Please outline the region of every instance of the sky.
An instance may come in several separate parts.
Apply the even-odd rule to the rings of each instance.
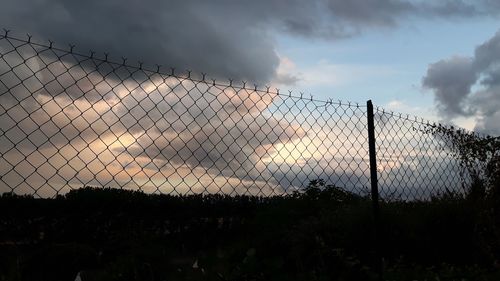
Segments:
[[[418,116],[433,121],[456,124],[465,128],[493,135],[500,135],[500,4],[492,0],[448,0],[444,1],[412,0],[300,0],[128,1],[59,1],[29,0],[24,2],[5,0],[0,11],[0,26],[10,30],[13,36],[33,35],[33,40],[43,42],[54,41],[56,46],[68,49],[68,44],[76,44],[75,51],[85,54],[92,50],[102,57],[108,52],[111,60],[120,61],[124,56],[130,64],[140,61],[154,69],[158,64],[167,74],[173,66],[178,73],[190,70],[225,83],[230,79],[274,88],[320,99],[364,104],[369,99],[386,110]],[[223,87],[200,88],[174,77],[127,77],[126,68],[109,72],[109,64],[97,67],[88,62],[79,65],[68,56],[59,60],[48,50],[24,63],[24,68],[11,69],[24,59],[12,52],[0,61],[1,98],[0,174],[4,183],[25,188],[47,188],[66,188],[83,184],[130,186],[156,189],[168,185],[183,190],[205,188],[207,183],[222,183],[216,188],[229,190],[237,185],[274,189],[304,184],[312,176],[333,178],[344,183],[367,185],[366,137],[357,126],[365,122],[363,110],[304,101],[296,108],[292,100],[255,92],[234,92]],[[387,157],[380,160],[380,169],[395,175],[427,165],[437,158],[426,152],[425,141],[416,144],[401,131],[390,131],[391,139],[385,139],[386,143],[405,143],[408,147],[387,147]],[[405,129],[403,119],[388,119],[382,123]],[[30,77],[36,72],[38,76],[19,87],[16,75]],[[451,162],[445,162],[430,173],[440,174]],[[3,39],[0,50],[7,53],[11,46]],[[97,69],[87,80],[84,74],[89,69]],[[28,49],[22,56],[30,58],[35,50]],[[138,88],[134,79],[145,82]],[[67,65],[77,66],[69,73]],[[51,71],[43,68],[49,61]],[[52,72],[65,74],[56,78]]]
[[[234,1],[227,0],[207,1],[84,1],[54,1],[32,0],[22,2],[7,0],[2,5],[0,25],[18,32],[28,32],[40,38],[50,39],[64,45],[72,43],[82,50],[92,49],[98,52],[108,52],[118,58],[125,56],[130,60],[207,73],[219,79],[234,79],[291,90],[324,99],[344,100],[362,103],[371,98],[377,105],[396,111],[416,115],[432,120],[452,123],[495,135],[500,133],[498,118],[500,114],[495,108],[500,102],[494,79],[497,63],[500,59],[500,47],[494,46],[486,56],[493,63],[476,67],[468,89],[454,89],[441,79],[462,79],[453,66],[459,58],[475,60],[476,53],[485,42],[495,39],[499,24],[500,4],[493,0],[450,0],[442,1],[412,0],[345,0],[284,1],[280,0]],[[447,77],[439,76],[439,61],[442,71],[446,64],[452,68]]]

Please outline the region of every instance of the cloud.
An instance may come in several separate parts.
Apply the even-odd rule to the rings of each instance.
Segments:
[[[59,59],[51,50],[18,48],[16,52],[9,52],[7,41],[1,40],[0,50],[3,55],[0,65],[0,82],[2,86],[0,112],[0,152],[3,157],[0,172],[3,181],[20,192],[43,189],[40,193],[45,195],[54,188],[89,184],[123,186],[133,185],[144,190],[157,188],[169,194],[174,187],[177,192],[203,191],[211,186],[212,192],[226,185],[226,192],[238,191],[244,193],[248,182],[259,188],[256,192],[278,193],[281,188],[272,178],[262,159],[273,156],[276,152],[275,146],[303,138],[306,134],[295,118],[294,124],[271,110],[279,98],[276,94],[196,82],[189,79],[142,71],[131,71],[127,67],[79,57],[88,66],[80,67],[82,63]],[[173,183],[185,178],[177,185]]]
[[[70,63],[71,59],[60,59],[50,50],[42,51],[44,47],[32,49],[21,47],[15,52],[9,52],[9,45],[4,38],[0,43],[2,54],[0,65],[1,102],[0,107],[0,191],[36,194],[45,197],[86,185],[118,187],[143,190],[147,192],[184,193],[220,192],[234,194],[273,195],[291,191],[304,186],[312,179],[323,178],[329,183],[364,194],[368,191],[368,159],[365,109],[344,104],[324,103],[278,95],[271,93],[223,86],[129,68],[80,57],[87,66],[81,67],[81,62]],[[407,160],[400,157],[391,157],[380,162],[385,171],[388,189],[397,186],[408,167],[403,166],[394,179],[389,173]],[[386,155],[405,155],[408,150],[417,153],[413,138],[402,138],[395,147],[389,146]],[[422,151],[428,151],[428,144],[420,142]],[[293,68],[293,63],[284,61],[284,65]],[[394,134],[405,136],[404,130]],[[397,153],[400,147],[406,153]],[[402,142],[410,142],[405,148]]]
[[[476,83],[477,77],[472,58],[462,57],[452,57],[452,58],[439,61],[429,65],[426,76],[422,80],[423,86],[430,89],[434,89],[435,99],[441,114],[447,117],[453,117],[463,115],[470,115],[471,113],[465,108],[464,101],[470,93],[472,86]]]
[[[235,186],[261,188],[273,192],[288,185],[300,185],[310,171],[319,176],[334,173],[332,166],[345,170],[356,169],[366,164],[362,143],[345,143],[345,128],[356,131],[352,126],[363,125],[356,117],[343,114],[345,109],[306,101],[281,100],[270,94],[241,91],[159,75],[107,64],[99,65],[93,60],[81,61],[71,55],[56,59],[50,52],[39,54],[18,66],[0,64],[1,131],[0,140],[2,182],[24,191],[43,189],[47,192],[86,184],[124,186],[155,191],[169,184],[179,192],[222,189],[231,192]],[[7,27],[34,33],[37,37],[78,44],[77,50],[109,51],[115,59],[125,55],[132,64],[136,60],[208,72],[214,77],[226,77],[260,83],[275,81],[284,84],[296,83],[301,77],[278,68],[288,63],[277,54],[273,33],[282,32],[305,38],[339,39],[352,36],[370,29],[396,27],[404,18],[463,18],[483,15],[481,5],[467,5],[462,1],[449,1],[439,4],[425,2],[385,0],[369,1],[249,1],[242,4],[235,1],[93,1],[79,2],[31,0],[22,4],[9,0],[1,5],[0,18]],[[496,83],[495,68],[486,58],[475,63],[484,67],[482,83],[490,86]],[[495,53],[495,45],[492,41],[477,56]],[[1,63],[22,59],[11,53],[2,57]],[[338,118],[338,127],[332,128],[325,123],[330,118]],[[21,52],[31,58],[36,52],[29,48]],[[481,107],[495,117],[496,109]],[[306,117],[321,123],[311,124],[305,122]],[[351,177],[347,174],[331,177],[341,179]],[[3,54],[10,46],[6,44],[0,47]],[[484,119],[483,126],[490,126],[490,119]]]
[[[41,196],[53,196],[58,189],[62,192],[85,185],[137,188],[150,192],[183,193],[219,192],[261,195],[279,194],[306,185],[308,180],[314,177],[325,177],[342,185],[362,167],[366,166],[366,148],[363,141],[345,142],[348,134],[363,135],[365,117],[362,109],[293,98],[272,93],[223,86],[129,68],[80,57],[73,58],[83,60],[87,66],[82,67],[80,62],[59,59],[53,52],[42,47],[31,49],[22,47],[13,52],[4,38],[0,43],[0,50],[3,55],[0,61],[0,84],[2,88],[0,108],[0,158],[1,192],[14,188],[17,193],[36,193]],[[356,177],[367,178],[362,173]],[[335,169],[344,171],[336,174]],[[363,184],[357,180],[354,185]]]
[[[302,78],[298,75],[296,74],[297,72],[295,63],[289,58],[284,56],[280,56],[280,63],[278,68],[277,69],[276,77],[273,79],[272,84],[277,86],[284,85],[296,85]]]
[[[490,134],[496,135],[500,134],[500,93],[500,32],[497,32],[494,36],[482,44],[476,47],[473,57],[459,57],[457,56],[442,60],[429,65],[426,76],[423,77],[422,84],[425,88],[432,90],[435,96],[435,101],[441,116],[448,120],[459,117],[476,116],[476,125],[475,130]]]
[[[71,42],[78,44],[77,49],[86,51],[92,49],[101,53],[106,51],[116,58],[128,57],[130,64],[142,59],[151,64],[156,63],[179,68],[183,71],[187,69],[210,73],[215,76],[223,76],[236,79],[246,79],[254,81],[266,81],[274,75],[274,71],[279,62],[271,38],[248,17],[240,18],[229,11],[215,10],[206,2],[174,1],[150,1],[146,2],[126,1],[94,1],[83,3],[60,1],[30,1],[31,9],[18,9],[16,3],[8,2],[0,14],[6,24],[15,28],[26,30],[44,38],[48,38],[62,43]]]
[[[407,1],[381,0],[370,1],[356,0],[349,1],[335,0],[328,1],[328,3],[331,13],[342,21],[348,22],[359,26],[366,25],[370,25],[391,26],[396,25],[399,16],[415,12],[416,8],[413,4]]]
[[[29,0],[23,2],[8,0],[1,4],[0,17],[4,26],[15,30],[33,33],[39,38],[52,39],[64,46],[68,41],[77,44],[77,50],[85,51],[92,49],[100,53],[110,52],[113,58],[128,57],[131,64],[140,59],[149,64],[157,63],[169,67],[175,67],[208,73],[217,78],[223,77],[265,84],[276,78],[280,60],[276,50],[274,33],[285,32],[297,37],[336,39],[354,36],[367,30],[394,27],[409,19],[468,19],[472,17],[499,15],[500,7],[495,1],[442,1],[376,0],[372,1],[354,0],[321,0],[307,1],[259,0],[246,2],[227,0],[210,1],[152,0],[139,2],[128,0],[124,1],[112,0],[104,2],[95,0],[82,2],[74,1],[47,1]],[[297,80],[292,77],[277,77],[283,83],[293,83]]]

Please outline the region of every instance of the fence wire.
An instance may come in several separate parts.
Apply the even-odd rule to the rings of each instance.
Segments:
[[[26,40],[5,36],[0,38],[0,130],[0,173],[3,191],[50,197],[84,186],[116,187],[171,194],[214,193],[239,194],[264,196],[286,194],[303,188],[310,180],[321,178],[332,184],[360,193],[366,192],[369,180],[367,176],[366,118],[365,109],[359,106],[308,99],[255,88],[220,84],[206,78],[194,79],[189,73],[185,75],[167,74],[121,63],[112,62],[106,58],[97,58],[94,54],[85,55]]]
[[[424,200],[452,193],[465,195],[471,180],[466,169],[458,159],[456,154],[452,153],[453,144],[451,140],[442,136],[431,129],[436,126],[424,120],[391,112],[387,112],[379,107],[374,113],[376,122],[375,131],[377,138],[377,165],[380,195],[387,200]]]
[[[351,103],[324,101],[248,86],[244,83],[220,83],[203,75],[196,77],[190,73],[163,72],[161,68],[151,69],[110,60],[107,55],[83,54],[54,47],[52,42],[43,44],[11,36],[6,32],[0,39],[0,191],[51,197],[85,186],[112,187],[167,194],[190,194],[217,193],[262,196],[282,195],[302,190],[311,180],[318,179],[358,194],[368,194],[370,189],[368,149],[367,107]],[[423,133],[425,124],[379,110],[375,115],[381,194],[383,198],[422,199],[451,187],[461,186],[459,166],[447,151],[448,144],[435,136]]]

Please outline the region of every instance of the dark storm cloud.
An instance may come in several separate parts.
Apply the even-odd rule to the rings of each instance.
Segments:
[[[78,44],[78,49],[86,50],[91,49],[101,52],[108,51],[115,57],[128,56],[131,63],[138,60],[189,69],[194,69],[217,75],[222,75],[237,79],[247,79],[255,81],[268,81],[279,62],[271,40],[263,30],[247,21],[251,19],[239,19],[237,15],[220,11],[215,14],[206,9],[211,7],[206,4],[187,1],[93,1],[89,2],[71,1],[30,1],[30,5],[24,2],[23,6],[32,6],[28,9],[16,9],[18,4],[10,3],[11,9],[2,9],[1,16],[7,24],[62,43],[73,42]]]
[[[455,117],[476,115],[478,117],[477,122],[476,129],[483,132],[496,135],[500,134],[500,32],[497,32],[492,38],[477,47],[473,57],[454,57],[436,62],[430,65],[426,75],[422,80],[423,86],[434,91],[436,103],[442,116],[449,119]],[[474,90],[475,85],[478,89]]]
[[[497,15],[500,8],[495,1],[435,1],[361,0],[325,0],[303,1],[296,0],[246,1],[221,0],[215,1],[117,1],[49,1],[31,0],[23,2],[8,0],[3,3],[0,12],[1,24],[18,31],[31,32],[41,38],[49,38],[63,44],[70,42],[78,44],[79,51],[92,49],[101,53],[107,51],[117,58],[121,56],[129,57],[130,61],[142,60],[151,64],[155,63],[209,73],[216,77],[226,77],[260,83],[266,83],[275,78],[279,60],[272,36],[274,32],[287,32],[292,35],[305,37],[340,38],[352,36],[367,29],[396,26],[403,20],[415,18],[465,18],[490,14]]]
[[[328,6],[335,17],[348,22],[360,25],[365,24],[388,25],[395,25],[398,17],[404,14],[415,12],[416,8],[414,5],[409,2],[405,1],[381,0],[370,1],[358,0],[345,1],[339,0],[328,0]]]
[[[472,85],[474,85],[477,78],[472,59],[463,57],[452,57],[452,58],[439,61],[430,65],[427,71],[427,73],[422,82],[425,87],[434,89],[435,97],[437,103],[440,111],[444,116],[451,117],[459,115],[467,115],[471,114],[464,108],[464,101],[470,93]]]
[[[305,131],[282,118],[273,117],[268,110],[277,96],[249,90],[228,88],[205,83],[195,83],[191,80],[144,71],[129,72],[126,67],[105,63],[97,66],[99,60],[87,60],[85,66],[56,57],[51,52],[29,49],[12,52],[7,40],[0,40],[0,82],[1,88],[0,151],[9,164],[2,173],[7,173],[12,165],[22,176],[35,170],[44,175],[55,176],[56,171],[49,165],[31,167],[31,162],[44,162],[59,158],[56,162],[69,164],[71,168],[63,174],[67,177],[85,182],[95,180],[105,184],[108,176],[104,175],[94,178],[105,166],[116,176],[119,172],[112,166],[124,168],[133,166],[140,169],[161,169],[161,165],[187,166],[191,169],[203,168],[212,176],[220,175],[243,180],[260,180],[265,172],[262,167],[256,171],[257,164],[262,164],[262,158],[275,153],[274,145],[291,141],[305,136]],[[27,154],[38,156],[23,160]]]

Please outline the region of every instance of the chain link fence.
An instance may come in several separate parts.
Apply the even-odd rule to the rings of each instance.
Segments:
[[[302,190],[313,179],[323,179],[327,183],[361,195],[370,194],[367,115],[366,105],[321,100],[240,83],[220,83],[206,76],[172,70],[164,72],[160,66],[149,70],[140,63],[133,67],[124,59],[120,63],[94,53],[84,54],[75,52],[72,45],[69,49],[56,48],[52,42],[45,44],[33,42],[30,37],[23,39],[5,33],[0,38],[0,193],[30,194],[41,197],[53,197],[84,186],[112,187],[175,195],[186,194],[221,193],[235,195],[269,196],[288,194]],[[465,176],[458,162],[449,152],[447,141],[425,131],[431,124],[376,109],[375,120],[379,180],[382,199],[425,199],[447,190],[462,191]]]
[[[377,167],[379,178],[380,196],[388,200],[423,200],[452,193],[465,195],[471,180],[466,169],[453,151],[454,146],[451,140],[432,130],[437,125],[416,117],[388,112],[381,108],[377,108],[374,113],[376,122],[375,131],[377,138]]]

